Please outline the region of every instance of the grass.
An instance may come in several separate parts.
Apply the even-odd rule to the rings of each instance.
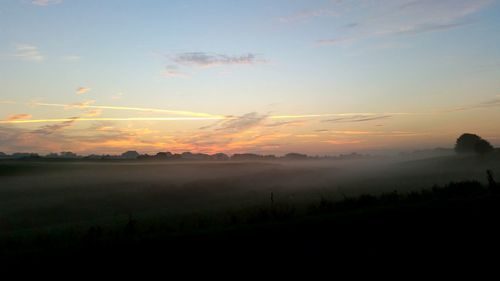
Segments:
[[[335,220],[331,222],[332,217],[347,219],[358,216],[376,216],[388,210],[399,211],[424,205],[444,206],[453,201],[457,201],[469,203],[475,200],[497,199],[497,188],[487,187],[476,181],[453,182],[441,187],[437,186],[428,189],[406,193],[391,192],[382,194],[377,196],[368,194],[355,197],[346,197],[338,201],[322,197],[319,201],[304,205],[297,205],[289,203],[276,203],[270,202],[266,204],[220,212],[172,218],[150,218],[142,220],[132,215],[118,223],[101,225],[97,224],[84,227],[66,227],[29,231],[8,235],[3,235],[0,241],[0,255],[6,259],[14,257],[21,258],[25,256],[63,251],[81,251],[89,248],[114,247],[127,247],[133,244],[159,240],[166,241],[195,236],[218,236],[231,231],[244,232],[251,232],[255,230],[278,225],[299,225],[306,221],[322,221],[335,224]]]

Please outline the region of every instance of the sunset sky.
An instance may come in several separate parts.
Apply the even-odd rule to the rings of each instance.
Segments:
[[[289,152],[300,152],[315,155],[330,155],[349,152],[376,152],[451,147],[461,132],[477,133],[495,145],[500,145],[500,0],[311,0],[194,1],[110,0],[0,0],[0,152],[47,152],[71,151],[83,154],[120,153],[129,149],[149,154],[160,151],[183,152],[228,153],[249,152],[280,155]]]

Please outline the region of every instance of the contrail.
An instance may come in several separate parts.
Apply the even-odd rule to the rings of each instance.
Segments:
[[[175,117],[130,117],[116,118],[112,117],[108,118],[103,117],[89,118],[58,118],[36,119],[12,120],[0,120],[0,124],[19,124],[42,123],[64,122],[71,121],[79,122],[80,121],[193,121],[216,120],[226,120],[237,119],[239,117],[218,115],[213,115],[209,116],[197,116]],[[380,115],[383,113],[340,113],[338,114],[320,114],[298,115],[280,115],[268,116],[269,119],[287,119],[310,118],[314,118],[340,116],[374,115]],[[406,115],[411,113],[390,113],[394,115]],[[388,112],[383,114],[389,114]]]
[[[20,120],[6,120],[0,121],[0,124],[16,124],[39,123],[63,122],[72,121],[76,121],[74,122],[83,121],[186,121],[209,120],[213,120],[232,119],[232,117],[218,116],[220,117],[215,116],[213,117],[142,117],[120,118],[62,118],[42,119]]]
[[[361,115],[366,116],[388,115],[410,115],[423,114],[421,113],[416,113],[394,112],[388,112],[376,113],[370,112],[372,113],[338,113],[316,114],[294,115],[274,115],[267,117],[270,119],[285,119],[306,118],[311,118],[332,117],[355,116]]]
[[[102,105],[78,104],[66,104],[44,103],[34,103],[34,105],[45,106],[49,106],[69,108],[85,108],[104,109],[119,110],[134,111],[151,112],[173,114],[196,117],[216,117],[220,119],[227,119],[227,116],[196,112],[188,111],[173,110],[153,108],[131,107],[118,106]],[[329,117],[342,116],[365,115],[378,115],[382,114],[393,115],[411,115],[417,113],[404,113],[400,112],[392,113],[393,112],[385,113],[362,113],[337,113],[315,114],[293,115],[272,115],[267,117],[270,119],[287,119],[310,118]]]
[[[35,102],[30,105],[70,108],[80,108],[103,109],[149,112],[172,114],[185,116],[183,117],[134,117],[112,118],[89,118],[57,118],[35,119],[11,120],[0,120],[0,124],[18,124],[41,123],[61,122],[72,121],[191,121],[214,120],[225,120],[238,119],[238,117],[226,115],[220,115],[198,112],[152,108],[150,108],[103,105],[92,105],[88,103],[72,104],[44,103]],[[421,113],[387,112],[382,113],[364,112],[357,112],[355,113],[336,113],[314,114],[288,115],[268,115],[267,119],[298,119],[317,118],[334,117],[355,116],[400,115],[410,115],[423,114]]]
[[[151,112],[173,114],[197,117],[225,117],[222,115],[215,115],[207,113],[194,112],[188,111],[172,110],[152,108],[129,107],[119,106],[99,105],[95,105],[81,104],[83,105],[75,104],[65,104],[43,103],[35,103],[32,105],[44,106],[48,106],[70,108],[72,107],[77,108],[85,108],[104,109],[119,110],[134,111]]]

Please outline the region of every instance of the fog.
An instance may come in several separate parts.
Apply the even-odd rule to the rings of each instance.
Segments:
[[[275,202],[298,205],[326,197],[334,200],[363,193],[402,192],[431,187],[435,184],[444,184],[451,181],[474,180],[486,182],[485,169],[492,169],[495,174],[500,174],[500,166],[496,155],[488,157],[451,155],[414,160],[407,157],[375,157],[366,159],[344,160],[269,161],[257,162],[215,161],[208,162],[196,161],[169,162],[112,161],[1,161],[0,166],[0,227],[6,231],[23,231],[35,228],[113,222],[132,214],[136,217],[169,217],[221,211],[270,203],[271,193]]]

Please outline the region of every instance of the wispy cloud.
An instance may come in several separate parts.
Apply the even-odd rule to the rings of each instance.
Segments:
[[[32,3],[33,4],[39,6],[47,6],[52,5],[59,4],[63,2],[63,0],[33,0]]]
[[[320,142],[334,145],[344,145],[355,144],[359,144],[365,142],[362,140],[325,140]]]
[[[269,123],[264,126],[271,127],[284,127],[295,126],[299,126],[305,124],[305,122],[301,120],[292,120],[288,121],[285,121]]]
[[[281,17],[278,19],[282,22],[287,23],[295,22],[304,21],[314,18],[329,16],[335,16],[339,14],[334,11],[329,9],[318,9],[314,10],[302,10],[294,13],[287,16]]]
[[[7,121],[12,121],[17,120],[28,119],[32,118],[32,115],[28,114],[14,114],[16,115],[12,115],[6,118]]]
[[[348,43],[352,42],[357,39],[353,37],[354,38],[338,38],[328,39],[316,40],[317,44],[322,45],[336,45]]]
[[[34,133],[41,134],[45,135],[52,134],[65,128],[72,126],[79,117],[73,117],[71,118],[67,118],[69,119],[61,122],[61,123],[50,125],[46,125],[34,131]]]
[[[378,120],[391,118],[394,116],[390,115],[355,115],[353,116],[349,116],[336,118],[324,120],[321,122],[326,122],[345,123],[349,123],[364,122]]]
[[[86,93],[90,91],[90,88],[84,87],[80,86],[82,87],[78,87],[76,90],[76,94],[78,95],[81,95]]]
[[[206,67],[215,67],[225,65],[246,65],[267,62],[258,55],[251,53],[240,55],[232,55],[222,54],[203,52],[186,52],[177,54],[172,57],[172,61],[178,64],[187,66]]]
[[[473,23],[470,21],[461,21],[463,22],[441,23],[430,23],[412,26],[401,27],[400,29],[391,32],[389,33],[396,34],[400,34],[415,35],[420,33],[424,33],[451,29]]]
[[[331,134],[336,135],[343,135],[350,136],[354,135],[358,136],[391,137],[410,137],[414,136],[423,135],[423,133],[404,131],[362,131],[350,130],[347,130],[343,131],[330,131]]]
[[[179,110],[174,110],[153,108],[131,107],[120,106],[104,105],[92,105],[94,100],[90,100],[84,102],[69,104],[46,103],[36,102],[32,103],[33,106],[47,106],[68,108],[75,107],[81,108],[104,109],[123,111],[134,111],[156,113],[160,113],[178,115],[196,117],[204,117],[216,119],[225,119],[227,116],[198,112],[187,111]]]
[[[331,133],[336,134],[354,135],[366,135],[373,134],[373,132],[369,131],[357,131],[350,130],[346,131],[330,131]]]
[[[172,143],[166,142],[163,138],[153,142],[149,142],[141,139],[141,137],[152,132],[145,129],[123,128],[114,128],[111,130],[102,131],[92,134],[88,134],[89,131],[95,131],[91,128],[66,130],[60,127],[68,128],[68,124],[64,124],[59,127],[46,128],[42,128],[35,130],[30,130],[12,127],[0,127],[0,150],[13,152],[20,151],[55,152],[56,151],[70,151],[86,153],[107,153],[120,152],[133,147],[136,149],[151,149],[157,151],[166,146],[172,146]]]
[[[497,95],[495,98],[482,102],[474,104],[459,107],[443,111],[446,112],[465,111],[469,110],[486,108],[499,107],[500,107],[500,95]]]
[[[15,48],[16,48],[16,52],[10,56],[17,58],[28,61],[40,62],[44,60],[44,56],[39,51],[37,46],[32,45],[28,44],[17,44]]]
[[[95,103],[95,100],[89,100],[85,101],[79,102],[76,103],[68,104],[64,106],[65,109],[69,109],[80,108],[80,109],[84,108],[88,108],[90,106]]]
[[[100,109],[94,109],[86,111],[83,115],[85,117],[96,117],[101,115],[102,114],[102,110]]]
[[[188,78],[189,76],[189,75],[182,72],[177,69],[169,68],[168,68],[163,72],[163,76],[169,78]]]
[[[122,117],[105,119],[80,118],[79,121],[95,121],[99,120],[130,121],[172,121],[177,120],[181,121],[188,120],[220,120],[219,123],[213,124],[199,129],[205,129],[217,127],[222,128],[230,128],[239,124],[250,124],[257,121],[290,119],[291,120],[264,124],[265,127],[297,126],[305,123],[302,121],[292,120],[295,119],[318,119],[324,122],[360,122],[390,118],[394,116],[432,114],[430,113],[406,112],[358,113],[336,113],[280,115],[260,115],[255,112],[249,113],[242,116],[236,116],[179,110],[152,108],[133,107],[106,105],[94,105],[94,99],[80,102],[68,104],[33,102],[29,103],[30,106],[41,106],[60,107],[67,110],[72,109],[80,109],[87,110],[91,109],[102,110],[133,111],[152,113],[162,113],[164,114],[186,116],[184,117]],[[46,118],[48,119],[32,120],[29,122],[15,122],[13,123],[56,122],[61,121],[61,118]]]
[[[252,112],[235,118],[228,119],[220,123],[216,131],[222,131],[226,133],[237,133],[249,129],[262,123],[266,119],[267,115],[260,115],[256,112]]]
[[[422,114],[424,113],[410,112],[385,112],[381,113],[369,112],[351,112],[349,113],[333,113],[311,114],[303,114],[285,115],[287,114],[281,115],[271,115],[267,118],[272,119],[300,119],[317,118],[340,117],[344,117],[349,118],[362,116],[367,117],[385,115],[395,116],[398,115],[413,115]]]
[[[268,140],[270,139],[264,137],[270,135],[266,133],[257,134],[256,132],[250,137],[251,141],[244,135],[262,127],[267,117],[266,115],[261,115],[255,112],[251,112],[240,116],[228,116],[229,119],[221,120],[211,125],[200,128],[203,132],[186,137],[176,138],[176,142],[188,144],[197,149],[209,149],[210,147],[233,146],[241,146],[254,145],[263,141],[263,139]]]
[[[486,8],[493,1],[489,0],[478,0],[474,1],[464,0],[409,0],[393,1],[386,0],[377,2],[365,1],[353,1],[349,2],[343,1],[342,6],[337,7],[344,18],[352,19],[350,24],[341,23],[335,30],[338,35],[332,38],[317,40],[317,43],[324,45],[336,45],[343,42],[348,38],[349,41],[355,41],[373,37],[411,35],[447,30],[456,28],[476,22],[472,15]],[[366,14],[369,15],[362,18],[356,17],[360,14]]]

